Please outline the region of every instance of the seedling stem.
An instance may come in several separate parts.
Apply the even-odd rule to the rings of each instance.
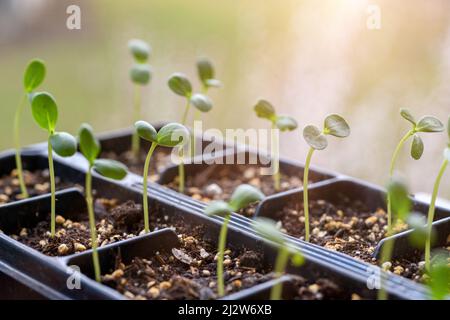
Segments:
[[[290,252],[287,246],[281,246],[281,247],[278,254],[276,259],[274,271],[275,273],[275,277],[278,278],[282,276],[285,270],[287,264],[289,260]],[[272,289],[270,295],[270,300],[281,300],[282,287],[282,283],[278,282]]]
[[[227,235],[227,230],[231,215],[227,214],[228,215],[225,215],[223,223],[221,227],[219,238],[218,252],[217,267],[217,272],[218,292],[219,296],[223,296],[225,293],[224,285],[223,268],[223,264],[225,247]]]
[[[312,157],[313,154],[315,149],[311,147],[308,152],[305,164],[303,179],[303,202],[304,206],[305,228],[305,241],[309,242],[310,240],[310,234],[309,213],[309,206],[308,187],[309,173],[309,169]]]
[[[157,143],[153,142],[147,155],[145,162],[143,177],[143,188],[144,192],[143,195],[144,217],[144,225],[145,233],[151,232],[150,231],[149,222],[148,201],[147,195],[148,177],[149,166],[152,155],[154,151],[157,146]]]
[[[97,236],[94,211],[93,205],[92,188],[92,175],[91,171],[92,169],[92,165],[90,165],[88,170],[86,174],[86,181],[85,185],[86,201],[88,210],[90,231],[91,235],[92,247],[93,263],[94,267],[95,279],[99,283],[101,280],[101,273],[97,248],[98,247],[97,242]]]

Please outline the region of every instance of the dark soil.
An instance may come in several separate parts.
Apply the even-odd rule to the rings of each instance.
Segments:
[[[24,179],[29,196],[31,197],[51,192],[50,191],[50,181],[49,172],[47,169],[32,171],[25,170],[23,171]],[[17,174],[17,170],[13,169],[9,175],[3,175],[0,179],[0,204],[11,202],[23,199]],[[63,181],[58,177],[55,177],[55,182],[57,190],[72,186],[72,185]]]
[[[235,189],[240,185],[246,183],[254,186],[260,189],[266,196],[302,186],[302,180],[296,176],[291,176],[281,173],[281,182],[279,191],[275,191],[273,176],[269,175],[261,175],[259,171],[260,167],[256,165],[216,165],[207,166],[206,169],[195,175],[191,176],[187,175],[185,185],[185,194],[196,200],[207,202],[214,200],[228,200]],[[239,213],[251,217],[254,213],[255,205]],[[178,191],[178,176],[174,181],[166,186]]]
[[[101,157],[116,160],[125,164],[131,172],[142,176],[144,168],[144,165],[148,150],[140,150],[139,157],[136,162],[130,150],[122,153],[118,155],[114,152],[102,152]],[[159,178],[159,176],[164,169],[172,163],[171,158],[171,149],[162,147],[157,147],[154,152],[150,164],[149,173],[149,177],[150,181],[156,182]]]
[[[13,234],[11,237],[49,256],[64,256],[84,251],[91,248],[91,243],[88,216],[87,212],[80,212],[79,217],[82,218],[76,222],[58,215],[56,219],[57,224],[55,237],[51,239],[50,232],[50,217],[48,216],[47,220],[39,222],[34,228],[23,228],[18,235]],[[130,201],[118,205],[117,200],[97,199],[95,203],[95,212],[97,216],[97,225],[98,242],[99,246],[103,246],[107,244],[134,237],[140,233],[143,228],[142,217],[142,207]]]
[[[320,278],[315,282],[309,281],[299,276],[295,276],[291,282],[288,286],[290,286],[289,290],[289,295],[284,298],[291,300],[361,300],[362,298],[358,295],[349,291],[342,290],[337,284],[330,280],[325,278]]]

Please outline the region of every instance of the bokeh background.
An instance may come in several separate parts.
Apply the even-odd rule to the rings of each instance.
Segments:
[[[415,115],[432,114],[445,121],[450,114],[450,1],[446,0],[319,0],[264,0],[234,0],[222,1],[200,0],[155,0],[129,1],[93,0],[0,0],[0,149],[12,147],[12,118],[21,93],[24,67],[31,58],[39,57],[46,60],[48,75],[42,88],[54,94],[60,107],[59,129],[75,133],[81,121],[90,122],[98,132],[129,126],[132,122],[131,115],[132,87],[127,74],[132,61],[127,48],[129,38],[141,38],[151,43],[153,52],[150,62],[154,69],[154,76],[143,97],[145,118],[151,121],[180,119],[184,101],[169,91],[165,82],[172,72],[181,71],[190,76],[195,87],[199,88],[194,61],[200,55],[206,55],[215,62],[217,76],[225,84],[221,90],[210,90],[216,108],[204,117],[205,127],[230,128],[264,128],[268,123],[254,116],[252,107],[259,98],[267,98],[281,112],[295,116],[301,126],[311,123],[320,124],[327,113],[335,112],[346,116],[352,128],[352,137],[341,141],[333,140],[327,150],[315,154],[313,162],[319,165],[380,184],[386,181],[390,158],[395,145],[410,125],[397,114],[400,107],[409,107]],[[420,161],[412,161],[406,148],[398,163],[415,192],[430,192],[447,140],[446,134],[424,134],[425,154]],[[298,131],[282,135],[281,150],[284,155],[300,160],[305,158],[307,147]],[[46,136],[33,122],[30,112],[25,112],[23,119],[22,140],[27,144],[43,140]],[[66,25],[66,8],[73,3],[81,7],[81,30],[67,30]],[[381,30],[367,29],[369,4],[377,4],[381,10]],[[450,198],[450,174],[446,174],[441,196]]]

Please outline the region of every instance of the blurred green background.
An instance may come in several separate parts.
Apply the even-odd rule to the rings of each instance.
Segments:
[[[332,112],[341,113],[348,119],[352,129],[351,138],[344,140],[333,140],[327,150],[317,153],[313,160],[316,164],[380,184],[386,180],[390,157],[396,144],[410,125],[397,114],[400,107],[409,107],[416,115],[433,114],[445,122],[450,113],[450,2],[446,0],[380,0],[376,1],[352,0],[315,0],[293,1],[230,0],[226,1],[196,0],[113,1],[103,0],[70,1],[60,0],[0,0],[0,149],[12,147],[12,118],[21,93],[22,77],[25,66],[32,57],[39,57],[47,61],[48,75],[42,88],[53,93],[60,107],[59,129],[75,133],[82,120],[91,123],[97,132],[129,126],[132,122],[132,88],[127,74],[132,61],[127,48],[129,38],[142,38],[151,44],[153,52],[150,62],[154,69],[154,77],[144,93],[144,113],[147,120],[180,120],[184,101],[169,91],[165,82],[172,72],[179,71],[188,74],[198,89],[195,62],[198,55],[206,55],[215,62],[217,77],[223,81],[224,87],[209,94],[215,103],[215,109],[204,117],[205,127],[228,128],[265,128],[267,124],[253,115],[252,106],[260,98],[267,98],[281,112],[295,116],[302,127],[310,123],[320,124],[326,114]],[[425,154],[420,161],[413,161],[405,148],[399,164],[414,191],[430,192],[447,138],[445,134],[424,134]],[[298,131],[282,135],[281,150],[284,155],[300,160],[305,158],[307,147]],[[46,136],[32,121],[31,115],[28,111],[23,117],[22,140],[27,144],[43,140]],[[81,30],[67,30],[66,25],[66,8],[73,3],[81,7]],[[376,3],[381,10],[381,30],[372,30],[367,27],[368,5]],[[441,195],[450,199],[450,180],[447,174]]]

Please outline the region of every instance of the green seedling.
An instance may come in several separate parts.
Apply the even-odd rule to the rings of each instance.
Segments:
[[[58,108],[53,96],[46,92],[41,92],[39,93],[33,94],[31,103],[33,116],[35,121],[40,127],[48,132],[48,157],[50,178],[51,198],[51,237],[55,237],[55,208],[56,204],[55,189],[55,177],[53,159],[53,151],[55,151],[59,156],[66,157],[72,156],[76,151],[77,147],[76,139],[68,133],[55,131],[58,118]]]
[[[280,190],[280,181],[279,162],[278,157],[273,153],[278,151],[278,142],[275,136],[275,129],[279,129],[281,131],[291,131],[296,129],[298,125],[295,119],[289,116],[285,115],[277,115],[274,108],[268,101],[264,100],[259,100],[254,107],[254,111],[259,118],[268,119],[271,123],[271,143],[276,145],[272,145],[272,158],[274,162],[275,160],[274,167],[274,176],[273,174],[275,188],[276,192]]]
[[[99,175],[112,179],[121,180],[127,176],[127,168],[119,162],[107,159],[97,159],[101,151],[101,146],[97,139],[94,137],[93,130],[89,124],[82,124],[79,130],[78,135],[80,150],[81,152],[88,162],[88,168],[85,179],[85,197],[88,210],[89,220],[89,225],[91,236],[93,263],[96,281],[100,282],[101,278],[101,272],[97,249],[97,235],[92,190],[92,170],[95,170]]]
[[[135,61],[135,63],[130,70],[130,77],[134,85],[134,121],[137,121],[141,115],[141,91],[142,87],[148,84],[151,79],[152,71],[150,66],[147,62],[151,52],[151,48],[145,41],[137,39],[133,39],[128,42],[128,47]],[[138,159],[140,145],[139,136],[135,130],[132,137],[132,153],[135,159]]]
[[[350,128],[344,118],[336,114],[331,114],[326,117],[324,121],[324,126],[322,130],[313,125],[306,126],[303,131],[303,137],[310,147],[305,163],[303,179],[303,199],[305,222],[305,241],[309,242],[310,238],[309,211],[308,186],[309,180],[309,169],[312,156],[315,150],[324,150],[328,145],[327,135],[330,135],[341,138],[349,136],[350,132]]]
[[[216,79],[215,76],[214,68],[211,61],[208,58],[204,57],[200,57],[197,61],[197,69],[198,75],[202,85],[202,93],[206,94],[208,92],[209,88],[213,87],[216,88],[221,87],[221,81]]]
[[[430,268],[428,272],[429,279],[427,282],[430,291],[430,295],[431,299],[436,300],[444,300],[450,293],[450,266],[448,262],[448,254],[439,252],[434,255]]]
[[[198,110],[202,112],[209,112],[212,108],[212,102],[206,95],[197,93],[193,95],[192,86],[188,78],[184,74],[180,73],[175,73],[170,76],[168,82],[168,86],[174,93],[183,97],[186,99],[186,104],[184,112],[182,118],[181,123],[183,126],[186,125],[187,119],[189,112],[191,104]],[[182,151],[180,148],[180,156],[181,160],[179,166],[179,192],[184,193],[185,184],[184,163],[183,158],[184,156]]]
[[[149,167],[151,158],[154,151],[157,146],[172,147],[182,146],[183,144],[189,136],[189,132],[183,125],[176,123],[171,123],[164,126],[157,132],[155,128],[150,124],[144,121],[139,121],[135,123],[135,130],[141,138],[150,142],[151,142],[151,146],[148,152],[145,162],[143,176],[143,191],[144,189],[143,197],[144,219],[144,228],[146,233],[150,232],[149,221],[147,188]]]
[[[205,213],[210,216],[215,215],[223,217],[224,219],[220,232],[219,239],[218,248],[217,271],[217,278],[218,292],[219,296],[223,296],[225,292],[224,286],[223,269],[223,260],[227,234],[227,230],[231,215],[232,212],[236,212],[255,202],[260,201],[264,198],[264,194],[256,188],[247,184],[243,184],[235,189],[231,197],[229,202],[221,201],[213,201],[205,208]]]
[[[405,134],[398,144],[393,154],[390,165],[389,178],[392,178],[395,169],[395,165],[401,149],[408,139],[413,138],[410,153],[413,159],[417,160],[421,158],[424,150],[424,145],[419,133],[423,133],[440,132],[444,130],[443,124],[436,118],[432,116],[424,116],[418,121],[416,121],[414,116],[406,109],[401,109],[400,112],[401,116],[412,124],[412,128]],[[388,197],[387,209],[388,213],[388,232],[392,232],[392,211],[389,196]]]
[[[295,266],[301,266],[304,262],[304,258],[299,251],[292,248],[287,242],[283,235],[276,226],[275,222],[269,219],[258,217],[253,223],[254,230],[265,239],[278,245],[278,254],[275,263],[274,269],[275,277],[278,278],[283,275],[290,259],[292,264]],[[282,293],[282,283],[278,283],[272,287],[270,295],[270,300],[280,300]]]
[[[440,185],[442,178],[450,160],[450,116],[447,125],[447,129],[448,137],[449,141],[447,146],[444,151],[444,159],[441,166],[434,184],[432,196],[427,218],[427,235],[425,245],[425,257],[426,269],[430,271],[431,249],[432,227],[432,223],[434,219],[435,210],[435,206],[439,190]]]
[[[20,103],[15,112],[14,125],[15,158],[17,173],[21,191],[22,198],[28,198],[28,194],[26,186],[23,175],[22,163],[20,151],[21,147],[20,138],[20,124],[21,116],[25,103],[29,96],[43,81],[45,77],[46,71],[45,67],[44,62],[38,59],[34,59],[30,61],[25,71],[23,80],[24,90]]]

